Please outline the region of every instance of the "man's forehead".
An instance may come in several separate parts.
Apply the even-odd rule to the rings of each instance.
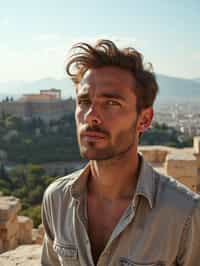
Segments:
[[[123,86],[123,85],[127,87],[128,86],[133,88],[135,83],[135,80],[133,76],[129,71],[122,69],[118,67],[106,66],[107,67],[103,67],[94,69],[88,69],[83,76],[78,86],[79,88],[84,86],[85,87],[89,87],[90,85],[94,86],[98,84],[105,85],[118,85]]]
[[[127,82],[127,80],[121,80],[112,69],[108,69],[108,72],[105,71],[106,69],[103,71],[104,73],[108,73],[109,75],[106,74],[106,77],[102,75],[102,71],[97,71],[100,69],[96,70],[88,70],[85,74],[81,82],[77,87],[76,92],[76,97],[79,98],[89,98],[94,96],[95,95],[102,98],[112,98],[119,99],[123,101],[128,102],[135,103],[135,100],[134,81],[135,80],[131,79]],[[112,71],[115,73],[112,77]]]

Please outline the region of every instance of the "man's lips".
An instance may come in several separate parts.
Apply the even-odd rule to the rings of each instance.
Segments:
[[[105,134],[99,132],[93,131],[89,131],[82,133],[83,136],[87,136],[96,137],[104,138],[105,136]]]
[[[87,132],[83,132],[81,135],[85,140],[90,141],[97,141],[105,138],[105,134],[98,132],[93,131],[89,131]]]

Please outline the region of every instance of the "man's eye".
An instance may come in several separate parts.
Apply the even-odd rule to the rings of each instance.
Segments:
[[[106,102],[108,103],[106,104],[113,106],[120,106],[120,103],[116,101],[110,100]]]

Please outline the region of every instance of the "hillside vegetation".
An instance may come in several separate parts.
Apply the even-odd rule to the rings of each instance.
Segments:
[[[74,114],[70,113],[58,121],[51,121],[49,124],[45,124],[41,119],[34,119],[30,121],[23,121],[22,119],[7,115],[4,115],[0,121],[0,150],[3,150],[7,152],[7,160],[18,163],[43,163],[55,161],[71,161],[80,159],[79,151],[76,139],[76,131],[75,127]]]
[[[38,226],[41,222],[40,212],[40,208],[43,195],[45,188],[58,176],[49,176],[45,173],[45,169],[40,165],[47,162],[81,160],[76,139],[76,133],[74,117],[74,113],[70,113],[62,118],[60,121],[51,121],[48,125],[39,119],[34,119],[26,122],[18,118],[7,115],[3,115],[0,121],[0,151],[5,151],[8,157],[3,159],[3,164],[0,159],[0,191],[5,195],[13,195],[21,199],[22,205],[22,210],[21,214],[31,217],[34,222],[34,226]],[[164,145],[178,147],[192,146],[192,139],[185,139],[182,134],[173,128],[171,128],[164,124],[153,123],[152,128],[143,134],[141,141],[141,145]],[[5,166],[8,161],[18,164],[10,171],[6,173]]]
[[[7,154],[7,160],[12,162],[25,164],[29,163],[38,164],[56,161],[66,161],[81,160],[76,138],[76,130],[75,126],[74,113],[69,113],[60,120],[58,121],[52,121],[48,124],[46,124],[40,119],[34,119],[26,122],[13,116],[5,115],[0,119],[0,150],[4,150]],[[192,146],[192,139],[185,139],[183,135],[175,129],[163,124],[159,124],[155,122],[149,130],[144,133],[141,139],[141,145],[162,145],[178,147]]]

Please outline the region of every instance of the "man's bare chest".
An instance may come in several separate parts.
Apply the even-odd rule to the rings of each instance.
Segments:
[[[98,202],[93,199],[88,198],[88,203],[87,211],[88,215],[88,231],[91,243],[93,256],[94,261],[97,261],[100,255],[106,246],[111,236],[113,231],[120,219],[123,214],[129,203],[129,202],[124,203],[126,202],[121,203],[111,204],[104,202]]]

